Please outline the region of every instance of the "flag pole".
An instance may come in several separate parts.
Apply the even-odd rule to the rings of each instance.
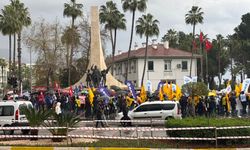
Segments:
[[[206,49],[206,75],[207,85],[209,83],[208,80],[208,56],[207,55],[208,51]]]

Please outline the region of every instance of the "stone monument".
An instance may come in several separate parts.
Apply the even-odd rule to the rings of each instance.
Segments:
[[[89,61],[88,65],[87,70],[91,70],[92,65],[97,66],[97,67],[100,71],[106,69],[107,69],[107,67],[104,58],[101,42],[100,30],[99,13],[98,6],[92,6],[91,9],[91,37],[90,54]],[[106,85],[109,86],[114,85],[123,88],[127,86],[118,81],[109,73],[107,73],[106,76]],[[76,83],[72,86],[81,85],[79,84],[84,83],[84,85],[87,85],[86,81],[87,73],[85,73],[83,77]]]

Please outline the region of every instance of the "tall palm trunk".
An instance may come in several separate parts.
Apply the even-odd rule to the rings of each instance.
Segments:
[[[148,44],[148,34],[146,37],[146,47],[145,51],[144,64],[143,72],[141,82],[141,87],[143,85],[144,79],[146,68],[147,58]]]
[[[14,32],[14,41],[13,45],[14,43],[13,48],[13,64],[12,68],[13,72],[13,75],[16,76],[16,71],[15,73],[16,65],[16,61],[15,63],[16,59],[15,61],[16,53],[16,35]]]
[[[117,29],[118,28],[114,29],[114,38],[112,52],[112,76],[114,72],[113,66],[114,64],[114,58],[116,49],[116,45],[117,33]]]
[[[21,72],[22,72],[21,69],[21,32],[19,32],[18,35],[18,41],[17,39],[18,43],[18,80],[19,82],[18,87],[18,91],[21,92],[22,79]]]
[[[72,85],[71,84],[71,68],[73,57],[74,43],[73,39],[74,37],[73,38],[74,24],[74,18],[72,17],[71,32],[71,44],[70,57],[69,61],[68,74],[68,86]]]
[[[193,44],[191,47],[191,53],[192,53],[190,67],[190,73],[189,75],[191,78],[192,74],[192,69],[193,55]],[[193,26],[193,40],[195,39],[195,23]],[[192,41],[192,42],[193,42],[193,41]]]
[[[1,68],[2,74],[2,95],[4,98],[4,85],[3,81],[4,77],[3,76],[3,72],[4,66],[2,64]]]
[[[12,46],[12,42],[11,33],[9,36],[9,71],[11,75],[11,67],[12,53],[11,54],[12,50],[12,48],[11,50]]]
[[[128,53],[127,66],[126,70],[125,81],[128,80],[128,67],[130,59],[131,48],[133,39],[134,26],[135,18],[135,9],[132,14],[132,21],[131,32],[130,41]]]
[[[220,57],[221,47],[219,42],[218,56],[218,71],[219,75],[218,73],[219,85],[219,90],[221,87],[221,57],[220,59],[221,55]]]

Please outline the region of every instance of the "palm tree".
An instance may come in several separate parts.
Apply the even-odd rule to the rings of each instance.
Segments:
[[[3,76],[4,72],[3,73],[4,69],[7,65],[7,62],[6,64],[5,59],[0,58],[0,62],[2,77],[2,87],[1,85],[2,89],[2,93],[4,97],[4,84],[3,82],[4,78],[4,74]]]
[[[162,37],[162,42],[169,41],[170,46],[176,48],[177,46],[178,40],[178,36],[177,31],[176,31],[173,29],[169,29],[166,34]]]
[[[195,38],[195,26],[199,23],[203,23],[203,16],[204,12],[202,12],[200,7],[196,6],[192,6],[191,10],[189,10],[187,14],[185,16],[185,20],[186,24],[191,24],[193,27],[193,41]],[[192,48],[191,52],[192,50],[192,54],[190,66],[190,78],[191,76],[192,68],[193,50]]]
[[[11,6],[10,5],[6,5],[2,10],[2,14],[0,14],[0,29],[3,35],[9,35],[9,68],[10,72],[12,70],[11,68],[12,64],[11,66],[12,60],[12,40],[11,36],[15,33],[15,26],[16,26],[14,22],[14,20],[12,16],[13,16],[13,10]]]
[[[72,40],[74,37],[73,32],[75,31],[72,31],[77,29],[74,26],[75,19],[80,16],[82,16],[82,9],[83,5],[81,4],[76,3],[76,0],[71,0],[70,3],[64,3],[64,8],[63,15],[67,17],[71,17],[72,20],[71,25],[72,32],[71,36]],[[72,41],[71,45],[70,56],[69,60],[68,73],[68,85],[71,85],[71,73],[70,68],[72,64],[73,56],[74,44]]]
[[[29,26],[31,24],[31,20],[29,12],[27,7],[25,7],[24,3],[22,3],[18,0],[11,0],[11,4],[10,5],[12,8],[14,12],[15,17],[13,16],[15,18],[16,26],[16,32],[18,35],[17,43],[18,45],[18,49],[17,47],[18,53],[18,72],[19,88],[19,92],[21,89],[22,80],[21,73],[22,73],[21,68],[21,33],[23,28]],[[14,64],[15,64],[15,62],[13,62]],[[15,38],[15,33],[14,36]],[[14,61],[14,57],[13,60]],[[15,65],[14,66],[15,69]],[[14,42],[15,44],[15,41]],[[15,45],[14,46],[15,48]]]
[[[70,73],[72,68],[70,66],[69,61],[70,49],[69,49],[71,44],[72,45],[74,46],[72,47],[77,47],[80,43],[80,36],[79,32],[76,31],[78,30],[73,30],[73,32],[71,27],[66,27],[66,29],[65,29],[61,38],[61,40],[62,44],[66,46],[66,64],[68,69],[69,67],[68,72],[70,69]],[[70,86],[70,85],[71,84],[67,85]]]
[[[158,26],[159,22],[158,20],[154,20],[153,16],[150,14],[146,14],[148,15],[142,15],[142,17],[138,18],[136,28],[136,33],[140,35],[141,38],[143,35],[146,36],[146,47],[145,51],[144,64],[143,73],[141,81],[141,87],[143,84],[144,78],[146,66],[147,59],[148,43],[148,38],[154,36],[158,36],[159,34],[159,28]]]
[[[129,46],[128,53],[128,57],[126,70],[125,81],[128,79],[128,68],[130,56],[131,48],[133,39],[133,35],[135,19],[135,13],[137,10],[141,12],[144,12],[146,10],[147,6],[146,4],[147,0],[122,0],[123,4],[122,6],[124,11],[127,12],[125,11],[130,11],[132,14],[132,18],[131,33]]]
[[[120,29],[125,30],[126,28],[126,20],[123,14],[117,9],[116,4],[112,1],[108,1],[107,3],[106,1],[106,6],[104,5],[101,6],[100,12],[99,17],[100,15],[100,22],[103,24],[105,24],[105,29],[109,31],[111,39],[112,53],[112,67],[114,63],[114,57],[116,49],[116,48],[117,30]],[[113,66],[112,68],[112,75],[113,73]]]
[[[216,35],[216,39],[218,44],[218,72],[219,86],[219,90],[221,87],[221,50],[223,42],[223,38],[224,38],[221,34],[217,34],[219,35]]]

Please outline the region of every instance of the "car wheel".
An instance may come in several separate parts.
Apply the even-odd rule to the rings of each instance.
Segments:
[[[28,135],[30,131],[31,130],[21,130],[22,134],[24,135]]]
[[[121,122],[120,122],[123,127],[131,126],[132,125],[131,122],[123,122],[123,120],[132,120],[128,117],[129,118],[123,117],[121,118]]]
[[[13,135],[14,134],[14,130],[3,130],[4,135]],[[10,127],[10,125],[6,125],[3,127]]]

